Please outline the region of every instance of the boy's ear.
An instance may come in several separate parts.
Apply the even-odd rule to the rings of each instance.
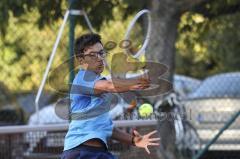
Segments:
[[[81,57],[77,57],[77,60],[81,65],[84,64],[84,59]]]

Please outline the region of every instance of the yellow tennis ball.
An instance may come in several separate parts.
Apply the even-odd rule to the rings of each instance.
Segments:
[[[151,104],[145,103],[140,106],[139,107],[138,111],[140,116],[143,117],[149,117],[153,112],[153,108]]]

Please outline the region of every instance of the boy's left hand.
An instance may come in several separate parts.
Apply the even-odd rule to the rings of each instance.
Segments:
[[[148,148],[148,146],[159,146],[159,143],[155,141],[159,141],[161,139],[159,138],[151,138],[151,136],[157,132],[156,130],[151,132],[147,134],[142,136],[135,130],[133,131],[134,137],[134,142],[136,146],[141,148],[145,148],[145,149],[149,155],[150,153],[150,152]]]

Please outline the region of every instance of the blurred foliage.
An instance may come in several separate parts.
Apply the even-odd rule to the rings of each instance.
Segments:
[[[33,1],[25,0],[17,0],[19,1],[13,0],[1,0],[0,3],[0,8],[1,12],[0,17],[0,21],[5,23],[1,23],[0,27],[1,37],[5,37],[4,36],[7,32],[9,23],[10,23],[11,14],[15,17],[17,18],[22,16],[29,12],[37,10],[40,15],[36,20],[37,24],[41,29],[43,27],[45,23],[50,23],[59,19],[62,17],[63,10],[66,10],[67,6],[67,1],[63,0],[50,0],[52,1],[38,0]]]
[[[240,57],[240,31],[238,27],[240,24],[240,0],[221,0],[219,1],[214,1],[211,3],[206,3],[198,8],[190,12],[187,12],[182,15],[178,30],[180,34],[176,43],[177,52],[176,57],[176,73],[202,78],[217,73],[224,72],[239,71]]]
[[[67,1],[61,0],[48,1],[44,0],[29,1],[25,0],[18,1],[10,0],[2,0],[0,3],[0,28],[1,38],[0,45],[1,55],[0,67],[1,73],[0,80],[10,91],[27,91],[36,90],[39,86],[41,81],[53,46],[56,39],[57,33],[62,21],[63,14],[68,7]],[[179,37],[176,43],[177,52],[176,57],[176,72],[183,74],[202,78],[209,75],[220,72],[233,71],[239,70],[238,65],[240,61],[239,56],[239,28],[238,30],[240,16],[236,8],[239,4],[239,0],[220,0],[221,2],[213,0],[204,3],[183,14],[179,26]],[[115,48],[109,51],[111,53],[107,60],[110,62],[113,54],[124,51],[118,45],[124,37],[127,26],[135,13],[141,9],[149,5],[150,1],[142,0],[137,2],[129,0],[115,0],[111,1],[107,0],[101,1],[102,0],[86,1],[88,0],[77,1],[71,0],[71,7],[77,9],[83,7],[87,13],[94,28],[102,35],[104,44],[109,41],[113,41],[117,44]],[[52,69],[57,68],[68,56],[68,26],[66,26],[54,61]],[[68,66],[66,65],[60,72],[50,77],[50,80],[55,82],[59,89],[67,89],[68,75]],[[83,17],[77,17],[76,37],[88,31]],[[51,85],[47,85],[45,89],[51,89]],[[61,77],[64,77],[64,85]],[[135,60],[129,58],[130,62]],[[138,23],[136,28],[140,28]],[[108,73],[106,69],[104,74]]]
[[[3,41],[0,42],[0,46],[1,52],[0,56],[2,60],[0,62],[0,68],[5,71],[1,71],[1,81],[11,90],[29,90],[38,88],[43,75],[44,68],[46,67],[49,56],[56,37],[56,33],[61,23],[61,20],[55,22],[50,26],[45,26],[44,29],[39,30],[35,23],[40,15],[39,15],[37,11],[33,11],[21,17],[17,18],[10,14],[10,19],[8,27],[8,32],[5,37]],[[56,63],[62,60],[61,57],[65,55],[67,50],[67,46],[65,42],[65,45],[60,45],[58,49],[62,51],[59,53],[55,60]],[[65,34],[62,38],[63,41],[67,41],[67,30],[63,33]]]
[[[16,18],[13,13],[9,11],[9,19],[7,31],[7,34],[5,34],[4,39],[0,41],[1,58],[0,65],[1,72],[0,81],[12,91],[26,91],[37,90],[43,77],[52,48],[56,39],[57,33],[62,21],[62,19],[57,20],[48,25],[46,25],[42,28],[39,28],[38,21],[41,16],[42,16],[37,9],[33,9],[29,12],[28,12]],[[123,21],[122,17],[126,14],[120,10],[123,8],[113,7],[112,20],[104,21],[99,25],[100,29],[99,34],[102,35],[103,43],[107,43],[109,41],[113,41],[117,44],[113,49],[109,50],[108,63],[110,63],[114,53],[120,53],[124,51],[119,47],[119,43],[123,40],[125,31],[129,22],[133,16],[129,16]],[[59,44],[51,70],[55,69],[65,61],[68,59],[68,26],[66,26]],[[60,71],[48,77],[49,80],[59,87],[58,90],[66,90],[68,87],[68,64],[62,66]],[[90,31],[84,27],[85,21],[81,21],[85,18],[81,17],[76,18],[77,22],[81,24],[76,26],[75,33],[77,36]],[[45,90],[54,89],[52,86],[47,83]],[[103,74],[109,74],[106,69]],[[75,61],[76,69],[77,67],[77,62]]]
[[[35,19],[37,20],[35,22],[39,28],[43,28],[45,24],[46,26],[52,23],[57,20],[62,19],[64,11],[68,8],[75,9],[84,9],[88,15],[90,20],[95,27],[99,31],[103,23],[114,18],[112,12],[113,14],[113,10],[116,6],[119,8],[119,12],[121,12],[124,14],[121,17],[122,20],[126,18],[137,10],[147,5],[147,0],[140,0],[136,3],[130,0],[96,0],[92,1],[84,0],[53,0],[49,1],[45,0],[37,0],[33,1],[23,0],[18,1],[12,0],[2,0],[0,3],[0,11],[1,9],[0,17],[0,21],[5,23],[1,23],[0,28],[1,38],[7,33],[7,28],[9,24],[10,20],[10,14],[12,13],[14,17],[18,18],[24,15],[29,12],[36,11],[41,15]],[[86,28],[87,27],[83,20],[80,20],[81,25]]]

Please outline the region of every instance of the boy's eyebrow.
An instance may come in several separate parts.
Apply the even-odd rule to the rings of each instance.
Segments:
[[[97,52],[104,51],[104,49],[103,49],[102,49],[99,51],[90,51],[89,53],[99,53]]]

